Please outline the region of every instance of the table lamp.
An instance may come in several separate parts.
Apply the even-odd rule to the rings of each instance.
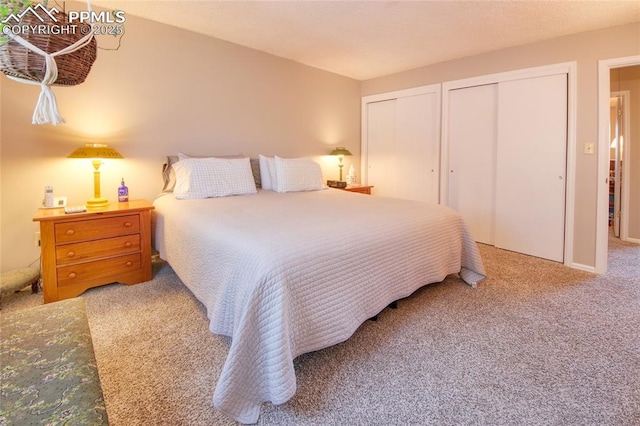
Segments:
[[[120,159],[124,157],[121,154],[113,148],[109,148],[106,144],[86,144],[85,146],[77,149],[66,158],[81,158],[92,159],[92,162],[94,170],[94,197],[86,202],[86,207],[88,208],[103,207],[109,205],[109,201],[105,198],[102,198],[100,192],[100,167],[102,163],[101,159]]]
[[[344,147],[337,147],[331,151],[330,155],[338,156],[339,162],[339,182],[343,182],[343,172],[342,170],[344,165],[343,162],[343,158],[345,155],[349,156],[353,155],[352,154],[349,150]]]

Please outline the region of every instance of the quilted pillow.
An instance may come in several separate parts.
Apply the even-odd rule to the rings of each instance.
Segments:
[[[320,165],[314,161],[306,158],[301,158],[287,159],[275,156],[274,161],[276,179],[272,183],[276,192],[289,192],[308,191],[325,189]]]
[[[250,164],[250,158],[229,158],[225,159],[212,157],[202,158],[192,158],[183,158],[173,165],[176,176],[176,182],[173,193],[176,199],[196,199],[227,196],[234,195],[255,194],[257,191]]]
[[[163,185],[162,192],[173,192],[175,184],[175,172],[173,165],[178,162],[182,158],[200,158],[205,157],[228,158],[244,158],[244,155],[214,156],[209,155],[205,156],[194,156],[182,153],[177,154],[179,155],[168,155],[166,162],[163,166],[162,171]],[[260,164],[258,159],[251,158],[250,162],[256,188],[261,188]]]

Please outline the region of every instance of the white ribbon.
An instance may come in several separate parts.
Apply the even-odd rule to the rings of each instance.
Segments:
[[[57,100],[50,86],[57,80],[58,74],[57,64],[54,57],[74,52],[84,47],[91,42],[93,35],[93,23],[91,23],[92,27],[90,32],[85,36],[71,45],[57,52],[49,54],[21,37],[17,35],[8,34],[10,39],[17,42],[26,48],[38,54],[42,55],[45,59],[45,75],[42,82],[38,82],[14,76],[6,76],[11,79],[22,83],[34,85],[40,85],[41,91],[32,118],[32,124],[43,124],[50,123],[54,125],[60,124],[65,122],[64,118],[60,115],[57,105]],[[88,10],[91,11],[90,1],[88,0],[87,3]]]

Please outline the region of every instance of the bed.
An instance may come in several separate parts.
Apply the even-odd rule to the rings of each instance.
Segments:
[[[447,275],[457,274],[473,287],[486,276],[478,249],[460,216],[448,207],[411,201],[363,195],[316,185],[317,190],[281,191],[265,189],[263,183],[239,194],[209,197],[178,197],[177,193],[164,193],[155,200],[155,244],[160,256],[168,262],[182,281],[206,308],[211,332],[231,338],[230,348],[213,396],[215,408],[242,423],[257,423],[262,402],[282,404],[296,393],[296,381],[293,359],[301,354],[325,348],[348,339],[363,322],[377,314],[391,303],[407,296],[426,284],[442,281]]]

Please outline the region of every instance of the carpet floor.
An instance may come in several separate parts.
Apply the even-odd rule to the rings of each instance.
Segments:
[[[279,407],[264,403],[259,421],[263,425],[640,425],[640,246],[611,239],[609,253],[609,271],[602,276],[571,269],[557,263],[480,245],[488,276],[475,290],[454,276],[425,287],[398,303],[398,309],[384,309],[376,322],[366,321],[349,340],[330,348],[300,356],[295,361],[298,389],[294,398]],[[212,409],[212,394],[229,346],[229,339],[209,333],[205,309],[187,290],[168,264],[155,264],[153,281],[131,287],[115,284],[92,289],[83,294],[111,425],[231,425],[236,423]],[[42,297],[26,290],[2,299],[2,313],[42,303]]]

